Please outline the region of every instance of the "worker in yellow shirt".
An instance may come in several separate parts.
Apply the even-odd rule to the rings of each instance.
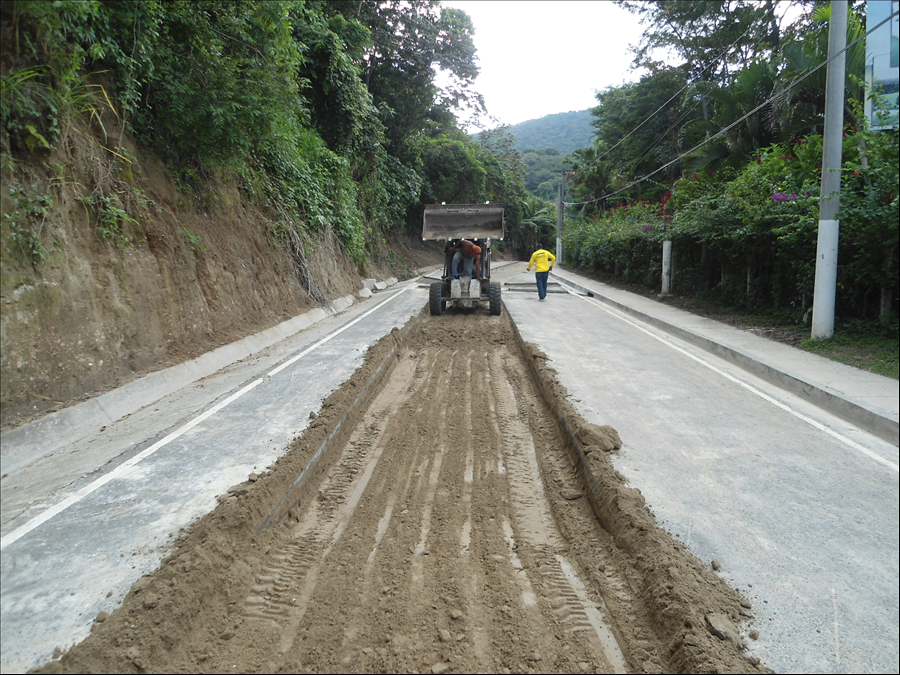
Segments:
[[[549,273],[556,261],[556,257],[548,251],[543,249],[541,244],[537,244],[537,250],[533,253],[529,262],[527,270],[530,271],[533,265],[535,267],[537,288],[538,288],[539,301],[544,301],[546,297]]]

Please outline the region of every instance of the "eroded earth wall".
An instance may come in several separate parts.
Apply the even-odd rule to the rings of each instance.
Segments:
[[[48,151],[27,164],[3,168],[2,281],[0,288],[0,422],[5,429],[87,396],[120,385],[141,374],[183,361],[301,313],[326,300],[358,291],[360,279],[328,227],[310,236],[302,266],[273,234],[272,218],[251,204],[236,184],[211,175],[201,184],[176,186],[164,165],[144,157],[109,122],[108,135],[118,134],[118,151],[114,153],[96,137],[72,131],[52,153]],[[34,237],[46,256],[42,261],[28,253],[23,237]]]

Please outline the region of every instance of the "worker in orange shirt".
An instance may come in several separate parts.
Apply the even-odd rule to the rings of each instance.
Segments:
[[[481,271],[481,258],[482,248],[473,242],[465,239],[462,239],[449,248],[454,254],[451,264],[451,275],[455,278],[459,278],[459,273],[458,266],[461,261],[463,264],[463,274],[470,277],[474,276],[480,281],[482,280]]]
[[[527,270],[530,271],[533,265],[535,267],[537,288],[538,288],[539,301],[544,301],[546,297],[549,273],[556,261],[556,257],[548,251],[542,248],[541,244],[537,244],[537,250],[533,253],[529,262]]]

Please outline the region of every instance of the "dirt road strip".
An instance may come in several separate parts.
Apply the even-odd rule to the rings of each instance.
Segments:
[[[342,388],[327,398],[316,420],[267,474],[233,489],[214,512],[187,530],[160,569],[136,582],[120,610],[99,617],[89,638],[38,672],[686,672],[704,671],[765,672],[756,660],[745,656],[734,624],[749,613],[747,604],[654,523],[639,493],[626,487],[607,459],[617,443],[615,430],[586,424],[569,409],[564,413],[612,513],[616,531],[601,528],[566,446],[570,442],[533,378],[534,367],[561,402],[566,396],[539,353],[518,341],[509,319],[474,311],[413,319],[389,372],[338,452],[330,455],[314,488],[287,510],[287,519],[259,529],[397,343],[396,332],[369,349],[365,363]]]

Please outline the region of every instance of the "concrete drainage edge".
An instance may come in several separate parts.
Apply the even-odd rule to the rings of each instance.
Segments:
[[[345,432],[352,429],[353,424],[349,424],[350,429],[345,429],[347,421],[356,422],[360,413],[364,411],[377,391],[380,384],[390,371],[412,326],[420,320],[421,312],[393,335],[395,343],[363,388],[319,447],[268,516],[257,530],[257,534],[266,529],[274,523],[282,523],[286,521],[293,507],[303,501],[311,488],[316,484],[316,480],[334,461],[333,454],[343,446]]]
[[[824,410],[858,426],[872,434],[896,446],[900,446],[900,421],[886,417],[850,399],[839,396],[817,385],[775,368],[737,349],[720,344],[686,329],[675,326],[558,276],[560,284],[590,296],[642,321],[675,336],[743,369],[780,388],[798,396]]]

